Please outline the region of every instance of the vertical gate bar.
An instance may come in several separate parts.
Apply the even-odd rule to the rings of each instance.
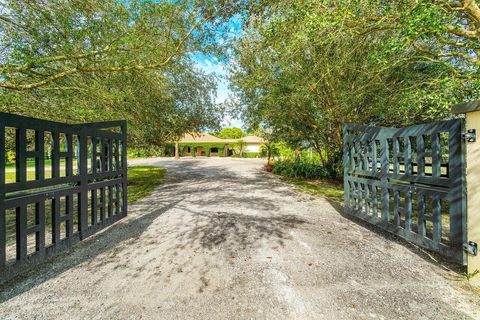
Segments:
[[[52,200],[52,241],[54,245],[58,245],[60,241],[60,198],[56,195]]]
[[[425,196],[423,192],[419,193],[421,192],[417,193],[418,209],[418,234],[424,237],[426,236],[426,232],[425,211]]]
[[[451,186],[447,198],[449,202],[450,226],[450,245],[455,252],[456,259],[460,262],[466,263],[467,257],[463,249],[463,244],[467,242],[467,229],[466,217],[467,213],[466,194],[466,181],[465,174],[466,170],[465,161],[465,140],[461,137],[464,130],[464,122],[459,120],[449,129],[449,161],[448,166],[449,170],[449,174],[448,178]]]
[[[411,175],[413,174],[412,157],[411,143],[410,136],[405,136],[404,139],[404,149],[405,147],[404,154],[405,175]]]
[[[121,201],[120,197],[119,184],[116,184],[114,185],[115,189],[115,214],[119,214],[120,212],[120,208],[119,210],[120,205],[120,201]]]
[[[364,154],[363,160],[364,172],[366,175],[369,170],[369,143],[368,141],[364,141],[362,145],[363,145],[362,150],[363,156]]]
[[[377,191],[377,187],[374,183],[372,186],[372,190],[373,196],[372,194],[373,200],[373,208],[372,212],[373,218],[373,223],[375,223],[376,225],[378,218],[378,204]],[[376,162],[374,162],[375,164],[376,167]]]
[[[366,188],[365,203],[366,211],[367,215],[371,215],[372,211],[371,204],[372,204],[371,193],[371,185],[367,183],[365,184]]]
[[[113,157],[112,144],[114,140],[112,139],[108,139],[108,166],[107,170],[111,172],[112,171],[114,171],[113,166]]]
[[[378,162],[377,155],[377,144],[375,140],[372,140],[372,171],[375,175],[376,174],[378,170],[377,165],[377,160]]]
[[[73,146],[73,142],[72,140],[73,138],[71,133],[67,133],[65,136],[67,140],[67,151],[68,155],[65,160],[66,172],[66,176],[72,176],[73,174],[73,149],[72,151]]]
[[[432,135],[432,177],[440,177],[440,176],[441,168],[440,170],[441,165],[440,162],[441,156],[439,133],[437,132],[433,134]]]
[[[394,224],[396,227],[400,226],[400,191],[398,190],[394,190]]]
[[[412,212],[413,214],[412,205],[412,200],[413,192],[411,188],[406,194],[405,197],[405,230],[410,231],[412,230]]]
[[[101,187],[100,190],[100,198],[101,204],[99,209],[100,211],[100,218],[103,223],[105,220],[105,187]]]
[[[65,199],[66,199],[66,213],[67,217],[66,224],[66,237],[68,238],[72,236],[73,234],[73,217],[74,219],[73,212],[73,195],[67,195]]]
[[[92,189],[91,192],[91,223],[92,225],[96,225],[97,223],[97,189]]]
[[[27,209],[25,203],[16,208],[16,226],[17,248],[17,260],[24,260],[27,255],[27,235],[26,231],[27,227]]]
[[[128,171],[127,164],[127,125],[126,121],[123,121],[123,125],[121,126],[123,143],[122,144],[122,192],[123,202],[122,211],[122,215],[126,215],[127,213],[127,209],[128,205],[127,200],[127,169]]]
[[[392,138],[393,146],[393,171],[395,175],[398,175],[399,173],[399,163],[398,159],[399,155],[399,139],[398,137],[394,137]]]
[[[105,172],[108,172],[109,162],[108,163],[109,154],[108,152],[109,148],[108,144],[108,140],[109,139],[105,138],[103,139],[102,140],[102,145],[103,163],[102,161],[103,166],[102,170]]]
[[[40,243],[40,231],[39,227],[40,221],[40,203],[38,202],[36,203],[35,204],[35,226],[38,228],[36,232],[35,230],[35,250],[36,252],[40,251],[41,246]],[[27,222],[28,224],[28,219]]]
[[[364,211],[363,201],[364,197],[363,196],[365,191],[364,190],[364,184],[360,183],[358,183],[358,208],[360,211]]]
[[[27,168],[25,152],[26,154],[26,132],[25,128],[21,127],[16,129],[16,151],[15,160],[16,166],[16,182],[24,183],[26,180]]]
[[[0,121],[0,270],[2,270],[5,265],[6,261],[6,215],[4,202],[5,196],[5,182],[6,184],[5,175],[5,171],[6,167],[5,158],[6,151],[5,150],[5,125],[3,121]]]
[[[60,177],[60,149],[59,132],[55,130],[56,131],[52,131],[52,138],[53,142],[52,149],[52,178],[56,178]]]
[[[37,237],[39,239],[38,244],[38,251],[44,254],[45,250],[45,199],[43,198],[40,202],[35,205],[38,206],[38,227],[39,229]]]
[[[88,226],[88,141],[86,131],[84,128],[80,132],[78,139],[79,147],[79,166],[80,182],[79,203],[79,215],[78,228],[81,241],[88,236],[87,232]]]
[[[355,147],[355,142],[353,141],[349,144],[350,156],[350,173],[352,176],[356,172],[356,168],[355,153],[356,152]]]
[[[120,166],[119,151],[120,144],[119,146],[119,140],[117,139],[115,139],[115,169],[116,171],[120,171],[121,170]]]
[[[35,161],[35,168],[36,180],[44,180],[45,178],[45,153],[44,149],[45,145],[44,138],[44,131],[42,130],[36,130],[35,133],[35,149],[37,153],[37,157]]]
[[[98,173],[97,172],[97,163],[96,158],[97,160],[97,139],[93,134],[91,137],[92,144],[91,161],[91,166],[92,174]]]
[[[433,233],[432,237],[434,244],[435,248],[438,248],[438,246],[441,241],[441,203],[439,195],[438,194],[434,196],[433,201]]]
[[[382,197],[382,223],[388,223],[389,207],[389,196],[388,185],[389,163],[389,153],[387,139],[384,137],[382,137],[381,142],[381,175]]]
[[[344,202],[347,210],[350,209],[350,198],[349,175],[349,166],[350,168],[349,158],[350,154],[349,153],[348,134],[348,129],[347,125],[343,125],[343,154],[344,176]]]
[[[420,176],[425,176],[425,149],[424,136],[422,135],[418,135],[417,138],[417,175]]]
[[[100,139],[99,137],[97,146],[100,150],[100,152],[98,154],[99,164],[97,168],[99,168],[99,172],[104,172],[104,141],[101,137]]]
[[[110,186],[108,186],[108,216],[109,218],[113,216],[113,188],[110,184]]]

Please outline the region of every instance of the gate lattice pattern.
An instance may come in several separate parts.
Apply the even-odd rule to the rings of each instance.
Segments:
[[[389,231],[430,250],[435,251],[459,263],[466,264],[466,258],[462,247],[466,239],[464,142],[462,138],[463,120],[457,119],[403,128],[384,128],[349,124],[344,126],[344,177],[345,207],[349,213]]]
[[[127,211],[126,175],[127,171],[126,152],[126,121],[117,121],[72,125],[0,113],[0,280],[5,280],[52,255],[60,250],[70,246],[125,216]],[[14,154],[14,165],[6,163],[6,157]]]

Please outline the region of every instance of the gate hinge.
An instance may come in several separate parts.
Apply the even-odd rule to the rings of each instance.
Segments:
[[[467,130],[467,133],[463,133],[462,136],[467,142],[476,142],[476,129],[471,129]]]
[[[466,252],[471,255],[476,256],[478,251],[477,244],[477,243],[473,241],[469,241],[468,243],[463,245],[465,252]]]

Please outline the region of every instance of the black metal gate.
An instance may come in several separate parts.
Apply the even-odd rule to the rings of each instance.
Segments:
[[[464,157],[463,122],[459,119],[401,128],[384,128],[349,124],[344,126],[344,177],[345,207],[349,213],[381,227],[427,249],[438,252],[459,263],[466,264],[466,258],[463,248],[466,238],[465,164]]]
[[[0,281],[5,280],[52,255],[60,250],[70,246],[125,216],[127,212],[127,200],[126,121],[116,121],[71,125],[8,114],[0,113]]]

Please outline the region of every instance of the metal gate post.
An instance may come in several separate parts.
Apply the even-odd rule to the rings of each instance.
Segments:
[[[466,141],[466,173],[467,195],[467,241],[465,244],[465,249],[468,253],[467,260],[467,272],[469,276],[473,276],[478,273],[474,281],[480,281],[480,255],[477,252],[477,244],[480,244],[480,165],[479,161],[480,155],[480,138],[475,135],[480,132],[480,100],[472,102],[459,104],[452,107],[452,113],[457,114],[465,114],[466,122],[466,132],[464,137]]]
[[[88,147],[87,142],[88,142],[86,129],[85,131],[84,129],[80,131],[79,140],[79,159],[78,157],[80,175],[81,179],[79,184],[80,188],[79,199],[79,204],[80,216],[78,221],[79,225],[78,227],[80,234],[80,239],[82,240],[88,236],[88,207],[89,203],[88,198],[88,176],[87,178],[88,170]],[[95,165],[92,161],[92,167]]]

